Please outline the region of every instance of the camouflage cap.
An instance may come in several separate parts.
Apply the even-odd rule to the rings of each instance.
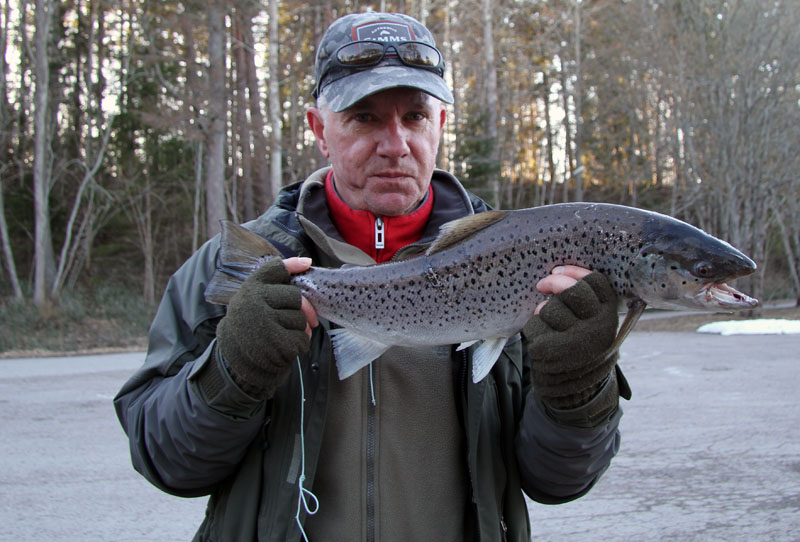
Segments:
[[[316,54],[315,69],[316,86],[314,92],[315,97],[323,96],[331,110],[338,112],[343,111],[365,97],[383,90],[400,87],[410,87],[419,89],[446,103],[453,103],[453,97],[441,74],[428,69],[408,65],[395,57],[387,56],[377,65],[369,67],[346,67],[337,64],[333,56],[341,47],[355,41],[374,41],[385,43],[411,41],[423,42],[435,47],[435,41],[430,31],[417,20],[405,14],[368,12],[346,15],[333,22],[323,35]]]

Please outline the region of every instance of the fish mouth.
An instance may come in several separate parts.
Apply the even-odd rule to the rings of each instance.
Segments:
[[[738,291],[725,283],[706,283],[700,289],[696,295],[697,300],[703,305],[708,306],[715,306],[725,309],[739,310],[758,307],[759,303],[758,300]]]

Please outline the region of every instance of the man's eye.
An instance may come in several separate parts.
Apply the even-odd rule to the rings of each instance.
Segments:
[[[372,115],[368,113],[358,113],[353,116],[353,118],[358,122],[368,122],[372,119]]]

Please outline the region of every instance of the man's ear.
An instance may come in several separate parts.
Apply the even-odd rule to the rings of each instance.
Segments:
[[[440,115],[440,131],[443,131],[446,119],[446,108],[442,102],[441,106]]]
[[[307,111],[307,121],[310,128],[315,135],[318,148],[325,158],[329,158],[329,153],[327,144],[324,133],[324,121],[322,113],[319,108],[309,108]]]

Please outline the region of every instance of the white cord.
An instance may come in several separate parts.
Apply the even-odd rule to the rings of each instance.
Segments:
[[[376,400],[374,386],[373,363],[370,363],[369,366],[370,393],[371,403],[374,408],[376,405]]]
[[[304,423],[304,408],[305,398],[302,367],[298,356],[297,360],[300,382],[301,402],[300,425],[301,461],[301,469],[298,481],[299,490],[297,511],[295,519],[303,538],[304,542],[309,542],[309,539],[304,529],[300,517],[302,509],[309,515],[315,515],[319,509],[319,501],[315,494],[311,491],[303,487],[305,479],[305,446]],[[312,502],[312,506],[309,506],[309,496]]]

